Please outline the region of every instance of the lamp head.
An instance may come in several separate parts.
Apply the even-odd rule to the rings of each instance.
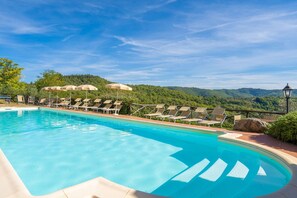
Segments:
[[[283,89],[283,91],[284,97],[289,98],[291,97],[292,91],[293,90],[288,84],[287,82],[287,84]]]

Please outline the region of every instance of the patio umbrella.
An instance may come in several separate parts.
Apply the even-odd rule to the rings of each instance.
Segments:
[[[71,102],[71,97],[72,91],[77,90],[77,86],[71,85],[66,85],[62,87],[62,90],[66,91],[70,91],[70,100]]]
[[[48,106],[50,106],[51,90],[51,87],[44,87],[40,90],[47,91],[49,92],[49,98],[48,96],[49,101]]]
[[[49,88],[51,89],[49,90],[57,92],[59,91],[62,91],[62,87],[60,86],[53,86]],[[56,95],[56,105],[58,102],[58,92]]]
[[[87,98],[88,91],[98,90],[95,86],[91,85],[82,85],[78,86],[76,90],[85,91],[86,91],[86,100]]]
[[[117,83],[111,83],[113,84],[108,84],[107,83],[106,88],[113,89],[117,90],[117,101],[118,99],[118,90],[132,91],[132,88],[126,85]]]

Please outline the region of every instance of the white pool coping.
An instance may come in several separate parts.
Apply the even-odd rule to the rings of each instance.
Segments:
[[[31,195],[0,148],[0,198],[32,198],[36,197],[45,198],[119,198],[154,198],[161,197],[132,189],[112,182],[104,178],[99,177],[77,185],[67,188],[58,191],[44,196],[35,196]],[[268,195],[263,196],[261,197],[274,198],[293,198],[297,197],[297,158],[294,157],[288,154],[273,148],[255,143],[239,139],[240,134],[229,133],[225,131],[218,131],[218,133],[225,133],[217,137],[221,140],[247,147],[274,157],[289,167],[292,174],[292,177],[289,183],[284,187],[278,191]],[[127,120],[148,123],[170,126],[170,122],[169,124],[156,123],[148,119],[144,121],[131,118],[107,115],[106,117],[112,117]],[[10,111],[26,110],[37,110],[39,107],[29,107],[21,108],[15,107],[6,111]],[[179,127],[181,128],[201,130],[197,128],[191,127],[171,125],[173,127]],[[83,112],[76,112],[78,113],[88,115],[97,115],[95,114],[87,114]],[[210,130],[209,132],[213,134],[215,132]],[[73,111],[64,110],[68,113]],[[102,114],[98,114],[98,117],[103,116]]]
[[[40,108],[38,107],[0,107],[0,112],[15,111],[24,111],[37,110]]]

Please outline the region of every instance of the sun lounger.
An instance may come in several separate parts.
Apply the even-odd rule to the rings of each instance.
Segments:
[[[201,107],[197,107],[193,113],[192,118],[181,119],[183,120],[181,121],[185,121],[190,123],[193,122],[198,122],[203,120],[207,117],[208,113],[207,112],[207,108]]]
[[[38,102],[39,105],[45,105],[46,101],[46,98],[41,98]]]
[[[68,100],[66,100],[64,99],[63,101],[57,104],[54,105],[57,107],[67,107],[72,103]]]
[[[77,108],[85,109],[83,110],[87,111],[87,109],[88,105],[89,106],[90,99],[87,99],[87,98],[83,100],[83,104]]]
[[[112,100],[105,100],[102,104],[97,110],[98,112],[99,110],[104,111],[106,109],[111,108],[113,104],[112,105]]]
[[[210,115],[210,118],[207,120],[203,120],[199,122],[199,124],[208,125],[208,126],[218,124],[222,127],[222,125],[226,118],[227,117],[225,113],[225,109],[224,109],[220,107],[216,107],[212,112]]]
[[[64,106],[65,102],[66,102],[65,99],[66,98],[61,98],[60,101],[60,103],[55,103],[55,105],[53,106],[59,107],[60,106]]]
[[[74,108],[72,107],[78,108],[78,105],[79,107],[82,103],[81,100],[82,102],[82,98],[77,98],[74,100],[75,104],[73,105],[71,105],[71,100],[70,103],[68,106],[69,109]]]
[[[109,108],[103,110],[103,113],[109,113],[107,114],[114,112],[114,114],[117,114],[115,115],[119,114],[120,111],[123,105],[116,105],[116,106]]]
[[[163,115],[163,114],[165,110],[164,106],[166,105],[163,104],[157,104],[155,108],[156,111],[153,113],[145,114],[146,117],[150,117],[149,118],[158,116]]]
[[[71,103],[71,101],[64,101],[64,103],[60,106],[65,108],[68,107]]]
[[[234,115],[234,125],[243,118],[242,117],[241,115]]]
[[[82,100],[82,98],[77,98],[73,101],[77,102],[81,102]]]
[[[122,103],[122,101],[120,101],[117,100],[112,104],[116,106],[118,105],[121,105]]]
[[[92,110],[96,110],[101,106],[102,102],[101,104],[102,99],[95,99],[93,102],[93,106],[89,106],[86,108]]]
[[[108,109],[109,109],[114,105],[112,104],[107,104],[102,107],[98,108],[98,110],[102,110],[100,111],[104,112]]]
[[[111,107],[109,108],[104,108],[103,110],[103,114],[104,112],[107,113],[114,112],[114,114],[118,114],[120,110],[122,107],[122,101],[117,101],[119,100],[115,101]]]
[[[178,111],[177,110],[177,106],[171,105],[173,106],[169,106],[167,109],[169,112],[165,115],[160,115],[156,117],[159,118],[163,119],[168,118],[173,116],[177,116],[176,115]]]
[[[18,105],[20,103],[25,103],[25,99],[23,95],[17,95],[17,101]]]
[[[169,117],[170,120],[174,120],[175,123],[176,121],[177,120],[184,119],[189,117],[191,113],[190,107],[182,107],[178,110],[177,115],[180,111],[180,114],[177,116],[173,116]]]
[[[47,105],[48,107],[52,107],[54,103],[55,103],[53,98],[51,98],[47,100]]]
[[[103,106],[107,104],[111,104],[112,102],[112,100],[105,100],[102,104]]]
[[[81,104],[82,106],[82,102],[76,102],[74,105],[70,105],[69,108],[72,109],[78,109]]]
[[[54,106],[58,107],[63,105],[64,103],[64,101],[63,101],[59,103],[55,103]]]
[[[35,104],[35,97],[33,96],[29,96],[28,99],[28,104]]]

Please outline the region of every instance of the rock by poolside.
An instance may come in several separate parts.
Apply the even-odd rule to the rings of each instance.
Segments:
[[[245,118],[247,119],[243,119],[236,122],[234,126],[234,130],[244,131],[249,132],[253,132],[262,133],[267,129],[268,125],[268,123],[262,120],[255,118]]]

